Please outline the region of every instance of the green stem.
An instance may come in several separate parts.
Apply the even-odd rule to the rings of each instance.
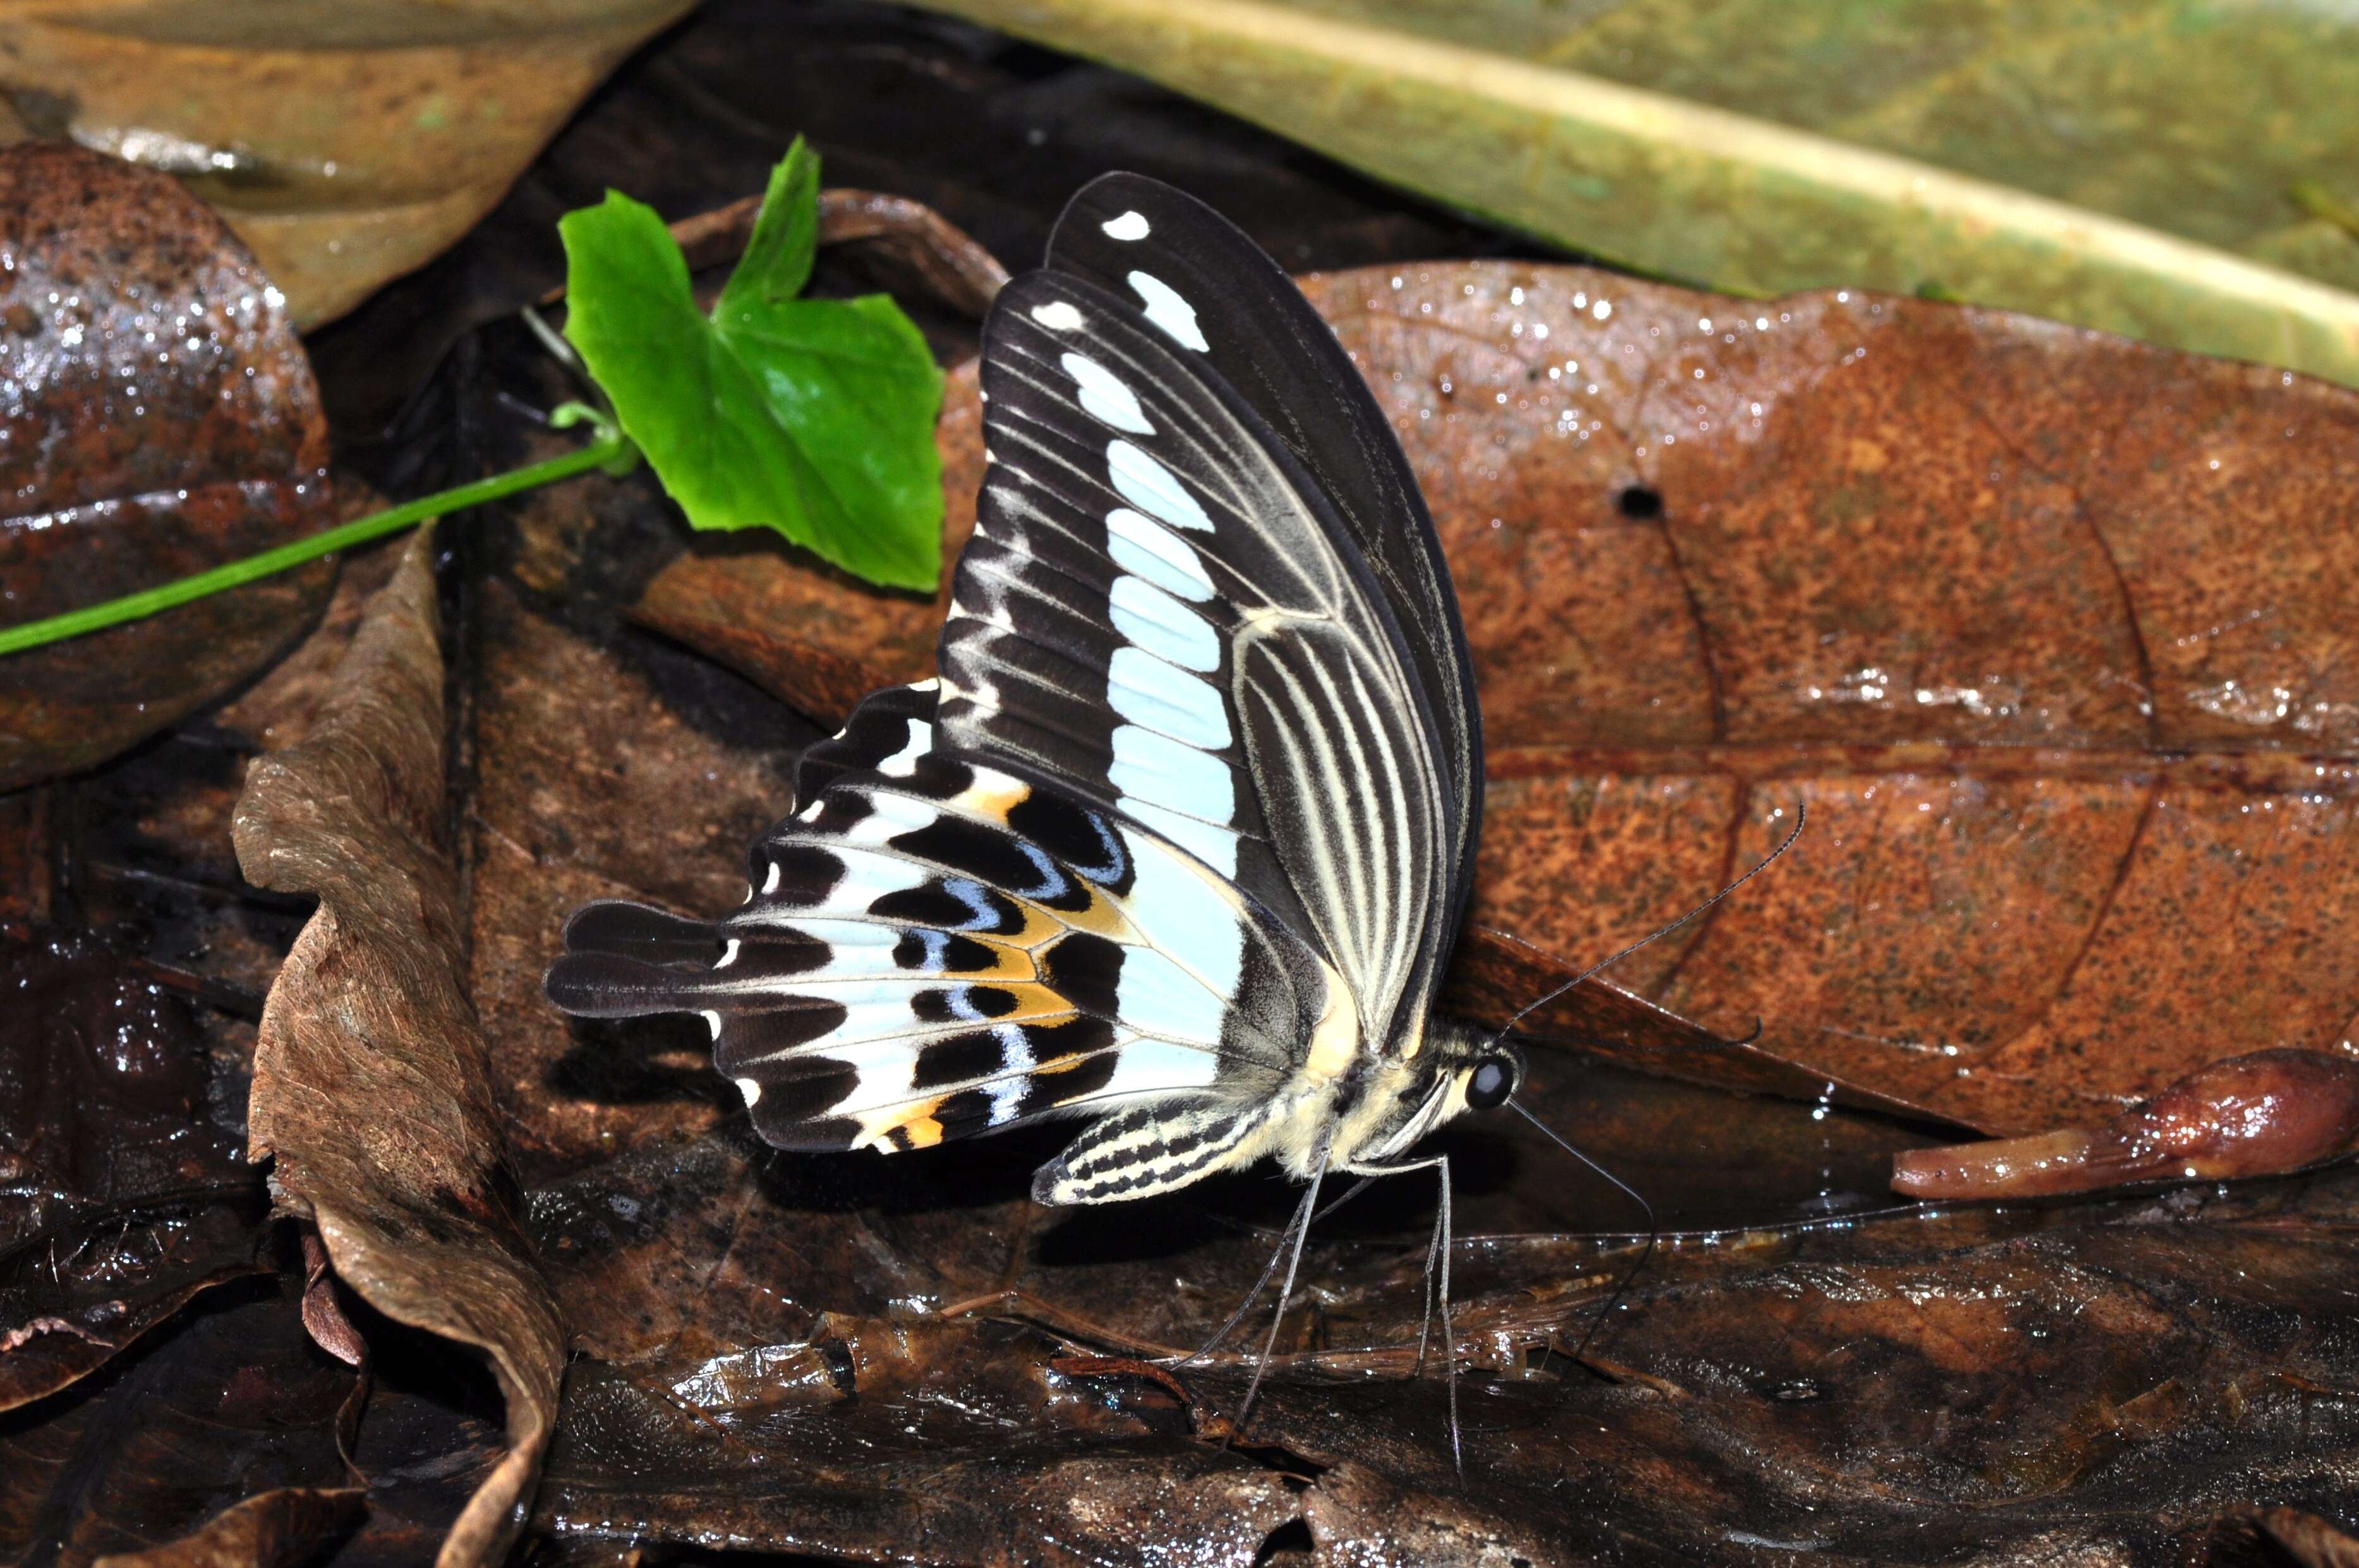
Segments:
[[[629,438],[609,429],[599,439],[572,452],[418,499],[266,551],[156,587],[48,618],[0,630],[0,657],[144,617],[286,570],[403,529],[423,521],[598,468],[614,465],[636,454]]]

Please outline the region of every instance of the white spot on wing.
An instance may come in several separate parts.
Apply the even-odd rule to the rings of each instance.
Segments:
[[[1114,759],[1107,779],[1127,800],[1150,801],[1214,823],[1225,824],[1233,820],[1235,807],[1234,778],[1228,767],[1217,758],[1150,730],[1127,724],[1116,727],[1111,737]]]
[[[1214,525],[1199,502],[1162,463],[1127,441],[1116,440],[1108,444],[1107,458],[1110,482],[1118,494],[1134,506],[1174,527],[1209,532]]]
[[[761,891],[765,894],[775,893],[779,887],[782,873],[780,865],[774,860],[769,866]]]
[[[759,1083],[751,1077],[742,1077],[735,1080],[737,1085],[743,1094],[745,1103],[749,1109],[755,1105],[760,1098],[761,1091]]]
[[[1125,719],[1203,750],[1215,750],[1231,744],[1231,727],[1218,692],[1211,684],[1132,645],[1115,649],[1108,668],[1108,702]]]
[[[701,1014],[708,1024],[712,1039],[716,1041],[720,1039],[723,1029],[723,1021],[721,1014],[717,1010],[704,1009]]]
[[[1116,1010],[1126,1025],[1166,1036],[1217,1046],[1230,997],[1214,992],[1158,949],[1133,947],[1125,950],[1117,985]]]
[[[1148,436],[1156,433],[1135,395],[1109,369],[1081,354],[1067,353],[1060,357],[1061,365],[1078,385],[1081,406],[1097,419],[1114,429]]]
[[[1199,325],[1195,309],[1173,289],[1153,275],[1135,269],[1127,275],[1127,281],[1142,299],[1147,319],[1180,345],[1201,352],[1210,349]]]
[[[1125,836],[1136,868],[1134,886],[1126,903],[1135,911],[1143,934],[1218,992],[1234,996],[1242,973],[1244,937],[1237,915],[1201,875],[1158,845],[1125,832]]]
[[[993,1105],[988,1125],[1002,1126],[1017,1116],[1028,1083],[1021,1074],[1029,1072],[1038,1064],[1023,1028],[1006,1024],[994,1029],[1003,1047],[1002,1073],[1009,1074],[985,1085]]]
[[[1084,324],[1084,319],[1077,309],[1067,301],[1056,300],[1035,307],[1031,313],[1034,320],[1042,326],[1054,331],[1066,332],[1080,330]]]
[[[1142,823],[1177,845],[1223,877],[1234,879],[1237,872],[1237,834],[1234,830],[1215,825],[1142,799],[1125,799],[1123,808]]]
[[[1207,673],[1219,669],[1221,642],[1212,626],[1201,616],[1157,586],[1138,577],[1125,575],[1114,580],[1109,594],[1110,618],[1115,630],[1133,645],[1184,669]]]
[[[1132,209],[1101,224],[1102,230],[1108,237],[1124,242],[1134,242],[1147,237],[1151,231],[1148,221],[1144,214]]]
[[[1209,600],[1214,592],[1212,583],[1194,550],[1177,535],[1136,510],[1122,506],[1107,514],[1108,555],[1121,568],[1180,597],[1198,602]]]
[[[918,720],[908,720],[908,739],[899,750],[877,763],[878,771],[892,777],[907,778],[914,773],[918,760],[930,750],[932,742],[932,725]]]
[[[742,944],[740,938],[726,938],[724,951],[713,967],[723,968],[734,964],[738,957]]]
[[[1205,1086],[1212,1082],[1217,1071],[1217,1059],[1212,1052],[1153,1040],[1139,1040],[1119,1050],[1114,1072],[1105,1085],[1091,1097],[1094,1099],[1115,1098],[1124,1095]]]

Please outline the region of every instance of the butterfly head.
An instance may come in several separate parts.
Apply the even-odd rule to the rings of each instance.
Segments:
[[[1480,1030],[1452,1019],[1436,1018],[1429,1027],[1428,1041],[1441,1074],[1442,1108],[1437,1123],[1466,1111],[1488,1111],[1506,1105],[1522,1087],[1527,1067],[1521,1050],[1486,1030]]]
[[[1423,1040],[1416,1052],[1396,1059],[1373,1080],[1360,1116],[1346,1118],[1343,1147],[1348,1149],[1347,1169],[1394,1161],[1429,1133],[1466,1112],[1494,1110],[1509,1103],[1524,1083],[1526,1065],[1521,1050],[1484,1031],[1449,1018],[1430,1019]]]

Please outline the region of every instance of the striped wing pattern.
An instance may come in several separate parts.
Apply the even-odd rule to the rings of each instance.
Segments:
[[[1346,979],[1367,1040],[1383,1048],[1397,1019],[1422,1016],[1430,950],[1446,946],[1447,886],[1457,852],[1430,709],[1384,597],[1315,484],[1201,356],[1188,300],[1151,286],[1127,302],[1077,278],[1047,270],[1008,286],[985,332],[986,472],[976,535],[961,561],[941,648],[941,726],[958,750],[993,756],[1164,833],[1301,931]]]
[[[698,922],[619,901],[589,905],[574,916],[548,988],[562,1007],[590,1016],[695,1011],[711,1026],[716,1064],[738,1083],[766,1140],[792,1149],[910,1149],[1051,1116],[1152,1102],[1169,1125],[1154,1158],[1120,1159],[1119,1127],[1105,1124],[1043,1175],[1043,1196],[1059,1203],[1136,1194],[1186,1180],[1251,1148],[1331,1003],[1332,981],[1310,952],[1222,880],[1150,831],[934,748],[933,691],[903,687],[869,698],[841,735],[807,754],[799,774],[798,811],[756,844],[747,905],[721,922]],[[1170,1145],[1186,1125],[1197,1135],[1175,1154]]]

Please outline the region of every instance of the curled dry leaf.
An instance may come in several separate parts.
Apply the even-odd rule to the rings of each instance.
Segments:
[[[1389,411],[1432,506],[1454,571],[1482,690],[1491,780],[1476,897],[1455,997],[1477,1018],[1498,1022],[1563,978],[1680,918],[1778,846],[1806,807],[1803,838],[1771,871],[1624,961],[1611,978],[1702,1031],[1655,1040],[1594,982],[1527,1021],[1535,1032],[1586,1040],[1664,1073],[1739,1087],[1814,1091],[2003,1133],[2090,1122],[2212,1061],[2269,1048],[2336,1049],[2359,1018],[2359,863],[2347,853],[2359,800],[2359,637],[2343,600],[2359,572],[2359,396],[2280,373],[2187,356],[2020,317],[1850,293],[1741,302],[1574,267],[1476,262],[1335,273],[1306,282]],[[682,561],[657,579],[639,612],[828,718],[861,686],[923,675],[935,617],[772,558]],[[972,375],[952,376],[941,427],[954,529],[969,522],[981,459]],[[809,628],[864,639],[842,669],[745,645]],[[1701,1049],[1760,1027],[1753,1052]],[[1550,964],[1480,927],[1561,956]]]
[[[483,1350],[506,1399],[509,1451],[453,1526],[438,1560],[446,1568],[496,1562],[512,1537],[552,1425],[564,1351],[563,1331],[517,1225],[516,1181],[506,1167],[480,1025],[466,994],[457,875],[443,843],[442,666],[437,644],[429,533],[420,533],[355,639],[325,709],[300,745],[255,764],[234,824],[241,866],[256,886],[317,894],[321,907],[299,938],[267,999],[255,1058],[250,1156],[275,1160],[272,1182],[283,1207],[314,1221],[339,1277],[387,1317]]]
[[[300,0],[268,6],[133,12],[102,0],[39,0],[0,15],[0,93],[32,134],[64,137],[178,177],[222,212],[286,289],[297,322],[307,329],[346,310],[382,283],[422,264],[463,234],[490,208],[582,99],[629,50],[689,8],[690,0],[571,0],[523,9],[476,0],[426,8]]]
[[[1909,1195],[1931,1199],[1972,1199],[2054,1195],[2149,1180],[2219,1180],[2298,1170],[2342,1155],[2359,1141],[2359,1058],[2281,1049],[2212,1063],[2103,1125],[1966,1145],[1907,1151],[1895,1157],[1894,1188]]]
[[[287,542],[329,523],[328,436],[312,376],[279,292],[221,222],[169,178],[69,146],[26,143],[0,150],[0,376],[11,396],[0,426],[0,618],[11,626],[92,604]],[[335,566],[325,561],[122,626],[0,659],[0,790],[91,766],[173,723],[265,667],[296,639],[330,591]]]

